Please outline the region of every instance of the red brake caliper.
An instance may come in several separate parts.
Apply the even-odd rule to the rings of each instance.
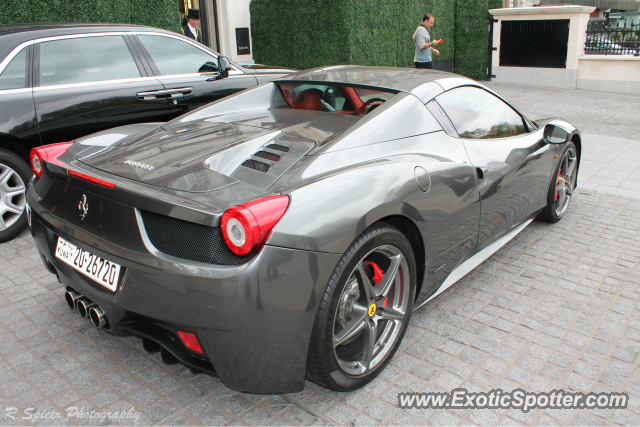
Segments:
[[[364,261],[373,267],[374,274],[373,276],[374,286],[376,285],[382,280],[383,276],[383,272],[376,263],[368,261]],[[384,306],[387,306],[388,302],[388,296],[383,303]]]
[[[558,186],[561,174],[561,170],[559,170],[558,177],[556,183],[556,189],[557,187]],[[558,199],[558,191],[556,191],[555,194],[555,200],[557,203]]]

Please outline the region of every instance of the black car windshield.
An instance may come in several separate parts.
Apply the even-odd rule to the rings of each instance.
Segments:
[[[395,92],[371,88],[353,87],[329,83],[303,82],[297,83],[283,82],[277,84],[290,108],[330,112],[362,116],[394,96]]]

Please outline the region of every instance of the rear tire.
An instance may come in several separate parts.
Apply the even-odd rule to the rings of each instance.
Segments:
[[[19,235],[23,231],[27,228],[28,224],[26,209],[26,187],[33,174],[31,168],[17,155],[7,150],[0,148],[0,243],[8,241]]]
[[[567,212],[575,189],[578,170],[578,160],[576,147],[573,142],[568,142],[563,149],[561,159],[552,176],[547,197],[547,205],[537,218],[548,223],[554,223],[559,221],[564,217]]]
[[[311,335],[306,371],[308,379],[326,388],[338,391],[352,391],[369,383],[385,368],[394,355],[403,337],[411,317],[416,289],[416,264],[409,240],[397,229],[390,225],[378,223],[365,230],[349,247],[336,266],[322,296]]]

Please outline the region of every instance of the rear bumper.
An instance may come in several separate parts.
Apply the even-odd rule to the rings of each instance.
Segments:
[[[135,257],[128,251],[104,251],[104,245],[90,244],[96,236],[88,235],[43,209],[30,186],[27,197],[32,209],[32,232],[37,248],[55,268],[63,284],[76,290],[100,306],[108,318],[111,332],[117,334],[133,334],[145,339],[144,324],[174,333],[177,329],[195,332],[207,358],[222,381],[236,390],[257,393],[279,393],[299,391],[304,387],[305,367],[310,335],[320,298],[340,255],[313,252],[266,246],[246,264],[234,267],[218,266],[168,258],[158,258],[150,253]],[[123,277],[115,293],[89,279],[53,256],[58,236],[92,253],[124,266]]]

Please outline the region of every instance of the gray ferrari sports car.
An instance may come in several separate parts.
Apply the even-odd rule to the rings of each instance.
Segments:
[[[97,326],[114,334],[139,336],[148,352],[160,351],[163,360],[215,375],[235,390],[259,393],[293,392],[303,389],[305,377],[332,390],[351,391],[371,381],[386,367],[401,342],[413,311],[455,283],[517,234],[536,217],[553,223],[565,216],[576,184],[581,148],[580,131],[562,119],[529,120],[494,92],[473,80],[440,71],[393,68],[340,66],[304,71],[227,97],[166,123],[130,125],[104,131],[71,142],[39,147],[30,153],[34,176],[27,193],[30,227],[45,266],[66,286],[66,303]]]

